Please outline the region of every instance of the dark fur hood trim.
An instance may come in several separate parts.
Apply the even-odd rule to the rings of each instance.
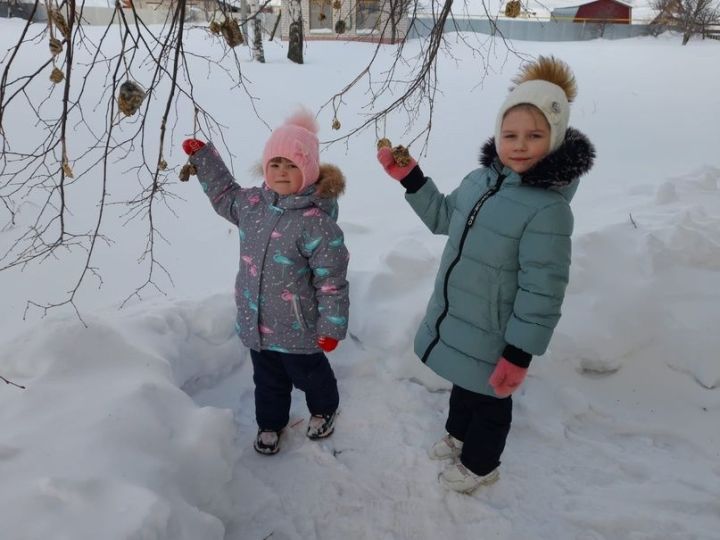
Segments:
[[[566,186],[579,177],[587,173],[592,167],[595,156],[595,148],[584,134],[573,128],[568,128],[565,135],[564,141],[558,149],[547,156],[533,167],[522,175],[522,183],[528,185],[544,188]],[[480,163],[486,167],[491,167],[497,160],[497,154],[494,137],[486,141],[481,150]]]

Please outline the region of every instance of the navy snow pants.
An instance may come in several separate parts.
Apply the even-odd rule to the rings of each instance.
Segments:
[[[450,399],[449,415],[446,424],[446,432],[464,443],[462,449],[460,460],[463,465],[476,474],[484,476],[500,465],[500,457],[504,449],[512,419],[512,397],[501,398],[475,393],[453,384]]]
[[[256,418],[259,429],[279,431],[288,424],[291,401],[291,393],[293,386],[304,392],[308,409],[312,415],[329,414],[335,412],[339,403],[339,398],[336,378],[327,358],[324,353],[306,354],[295,354],[264,350],[260,351],[250,350],[254,371]]]

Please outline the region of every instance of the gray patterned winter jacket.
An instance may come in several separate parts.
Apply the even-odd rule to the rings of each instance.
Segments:
[[[214,146],[210,142],[189,159],[195,165],[200,183],[217,213],[238,227],[240,244],[240,266],[235,285],[235,298],[237,309],[236,330],[244,345],[255,350],[271,350],[299,354],[315,353],[320,350],[316,342],[318,336],[327,336],[340,340],[344,338],[347,330],[349,303],[346,275],[349,256],[342,231],[337,224],[337,198],[344,190],[344,179],[340,170],[331,165],[321,165],[320,180],[299,194],[281,196],[265,186],[244,188],[236,183]]]

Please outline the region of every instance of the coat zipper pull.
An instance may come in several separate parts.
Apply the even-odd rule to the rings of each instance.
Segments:
[[[472,227],[479,212],[481,208],[487,200],[491,196],[498,192],[505,177],[504,175],[500,175],[497,180],[494,186],[487,190],[476,203],[469,215],[466,224],[467,227]]]

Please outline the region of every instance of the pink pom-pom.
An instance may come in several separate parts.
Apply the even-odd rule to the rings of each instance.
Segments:
[[[297,112],[290,116],[285,122],[286,125],[295,125],[306,129],[314,134],[318,133],[319,129],[318,125],[312,113],[306,109],[302,108]]]

